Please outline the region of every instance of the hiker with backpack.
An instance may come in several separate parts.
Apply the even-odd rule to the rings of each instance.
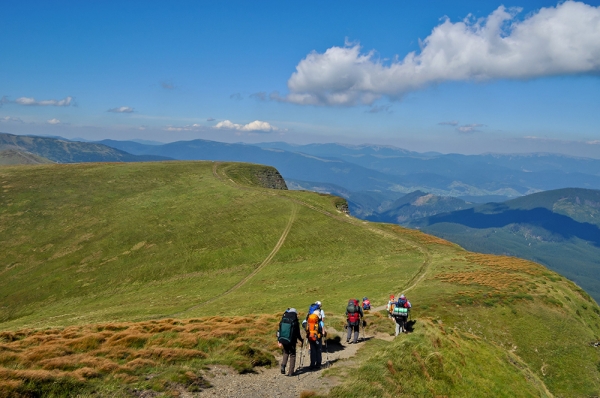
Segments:
[[[301,342],[301,347],[303,347],[303,341],[301,336],[297,314],[297,310],[294,308],[288,308],[284,313],[279,324],[279,329],[277,333],[278,343],[283,350],[283,357],[281,365],[281,374],[286,374],[286,367],[289,357],[289,366],[287,376],[293,376],[294,374],[296,357],[296,348],[297,342]]]
[[[408,333],[406,327],[409,311],[412,306],[404,294],[401,294],[398,299],[398,302],[394,303],[393,316],[396,323],[395,336],[403,332]]]
[[[320,313],[320,318],[322,321],[325,317],[325,314],[322,308],[322,304],[320,301],[316,301],[316,302],[310,305],[308,310],[306,320],[308,319],[308,315],[309,317],[314,311],[318,310]]]
[[[362,304],[363,311],[364,310],[369,310],[371,309],[371,305],[370,301],[367,297],[363,297]]]
[[[393,312],[395,300],[394,295],[390,295],[390,299],[389,300],[386,308],[388,312],[388,318],[392,318],[393,316]]]
[[[346,343],[350,344],[350,341],[353,330],[354,332],[354,337],[353,342],[355,345],[358,341],[360,326],[362,319],[364,315],[363,311],[357,299],[350,299],[348,303],[346,311],[347,323],[347,338]]]
[[[322,359],[322,339],[326,334],[321,316],[321,311],[318,309],[313,311],[313,313],[309,314],[306,321],[306,334],[310,349],[310,369],[318,369],[321,367]]]

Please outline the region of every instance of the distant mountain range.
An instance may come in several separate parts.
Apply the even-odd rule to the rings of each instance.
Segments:
[[[538,261],[576,281],[600,302],[600,234],[598,229],[600,217],[600,200],[597,196],[600,188],[600,160],[542,153],[517,155],[466,155],[413,152],[391,146],[326,144],[292,145],[284,143],[230,144],[204,140],[182,141],[165,144],[125,141],[76,142],[58,138],[21,136],[0,133],[0,150],[19,151],[55,162],[124,162],[170,160],[199,160],[238,161],[275,166],[285,179],[290,189],[303,189],[338,195],[348,200],[350,212],[357,217],[376,221],[397,223],[417,228],[457,243],[470,250],[493,253],[509,254]]]
[[[43,137],[15,135],[4,133],[0,133],[0,150],[8,150],[31,154],[41,157],[53,162],[60,163],[99,162],[128,162],[149,161],[168,160],[165,156],[143,155],[135,155],[104,145],[96,143],[72,141],[51,137]],[[32,163],[26,160],[20,163]]]
[[[600,190],[594,190],[569,188],[536,193],[500,203],[491,203],[476,205],[461,202],[454,198],[442,198],[420,192],[413,193],[398,201],[398,205],[380,214],[370,216],[369,220],[399,223],[454,242],[469,250],[485,253],[510,255],[538,262],[566,276],[584,288],[596,301],[600,303]],[[444,212],[444,208],[454,208],[454,210]],[[429,216],[419,217],[429,212]]]
[[[153,142],[103,140],[98,142],[80,142],[54,138],[18,136],[0,133],[0,149],[20,149],[56,162],[121,161],[186,160],[207,160],[238,161],[270,165],[278,169],[290,187],[331,193],[347,198],[352,214],[363,218],[382,213],[393,208],[393,203],[405,195],[417,190],[438,196],[451,196],[472,203],[498,202],[537,192],[569,187],[600,189],[600,160],[552,154],[499,155],[495,154],[467,155],[414,152],[390,146],[326,144],[294,145],[278,142],[253,145],[237,143],[232,144],[203,140],[181,141],[161,145]]]

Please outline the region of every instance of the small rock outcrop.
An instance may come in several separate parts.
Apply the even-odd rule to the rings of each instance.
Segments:
[[[265,167],[256,171],[256,177],[258,180],[261,187],[272,189],[289,190],[283,178],[279,172],[274,168],[269,167]]]

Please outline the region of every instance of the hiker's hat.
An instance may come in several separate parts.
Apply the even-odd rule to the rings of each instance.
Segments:
[[[405,297],[404,293],[403,295],[402,293],[400,296],[401,299],[404,299]]]
[[[315,303],[320,309],[322,305],[323,304],[319,301],[316,301]]]
[[[298,313],[297,312],[297,310],[295,308],[291,308],[287,310],[289,311],[288,312]]]

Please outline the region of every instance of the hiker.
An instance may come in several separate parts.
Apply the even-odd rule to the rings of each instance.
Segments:
[[[348,303],[346,311],[347,323],[347,338],[346,343],[350,344],[351,335],[354,330],[354,336],[353,343],[356,344],[358,340],[360,324],[364,315],[362,308],[360,307],[357,299],[350,299]]]
[[[279,324],[279,329],[277,333],[278,340],[278,344],[283,350],[283,357],[281,365],[281,374],[286,374],[286,367],[289,357],[290,361],[289,368],[287,376],[293,376],[295,367],[296,355],[296,348],[297,342],[301,342],[301,347],[303,347],[303,341],[301,336],[296,308],[288,308],[284,313]]]
[[[306,320],[308,320],[308,316],[310,316],[315,310],[319,310],[320,312],[320,318],[322,321],[325,317],[325,314],[323,310],[322,309],[322,304],[320,301],[316,301],[316,302],[310,305],[308,310]]]
[[[371,309],[371,305],[370,301],[367,297],[363,297],[362,304],[363,311],[364,310],[369,310]]]
[[[386,308],[388,312],[388,318],[392,318],[393,316],[393,311],[395,300],[393,293],[391,296],[390,294],[390,300],[389,300]]]
[[[322,359],[322,339],[326,334],[321,316],[321,312],[318,309],[309,314],[306,323],[306,334],[310,349],[310,369],[318,369],[321,367]]]
[[[404,294],[400,294],[398,301],[394,305],[393,315],[396,323],[395,336],[402,332],[407,333],[406,327],[409,311],[412,306]]]

